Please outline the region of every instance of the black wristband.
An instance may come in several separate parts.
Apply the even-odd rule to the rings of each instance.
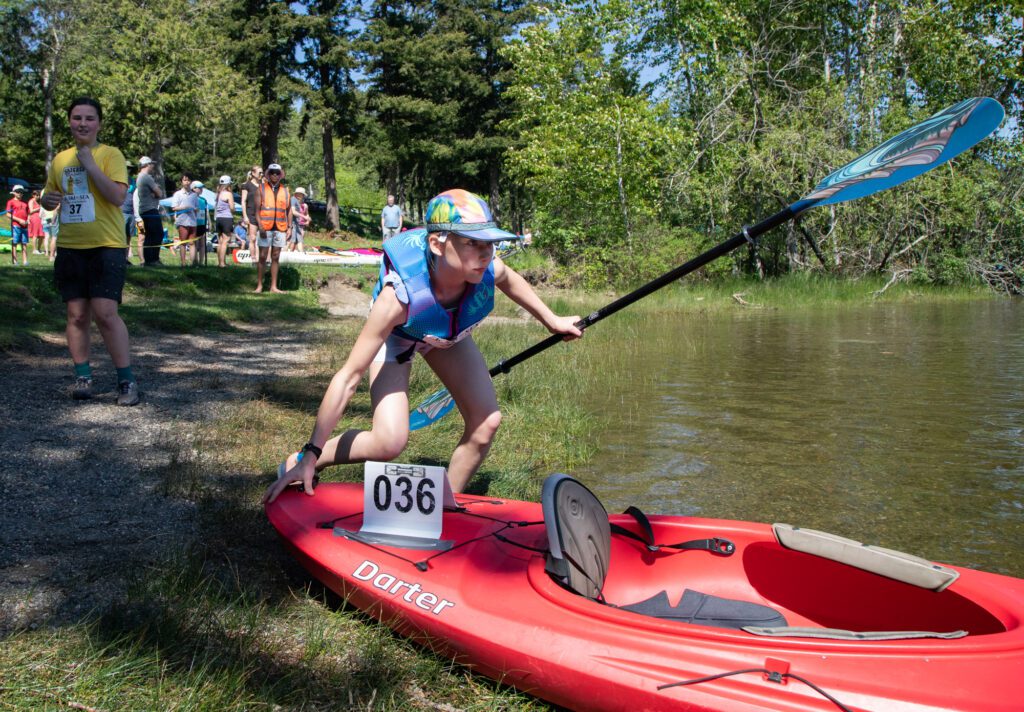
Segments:
[[[314,454],[317,458],[319,460],[322,454],[322,448],[316,446],[311,442],[307,442],[302,448],[301,452],[310,452]]]

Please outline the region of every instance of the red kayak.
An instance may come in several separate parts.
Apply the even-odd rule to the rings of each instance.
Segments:
[[[674,516],[645,516],[636,511],[609,517],[588,489],[562,474],[545,482],[543,504],[458,494],[459,509],[444,511],[442,537],[452,548],[429,552],[349,539],[362,524],[362,484],[321,483],[313,497],[289,490],[265,509],[271,522],[304,566],[329,588],[392,627],[494,679],[565,707],[584,710],[857,710],[1024,710],[1024,580],[949,566],[798,527]]]

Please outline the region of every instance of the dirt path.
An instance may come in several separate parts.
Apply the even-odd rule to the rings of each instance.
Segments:
[[[27,350],[4,354],[0,362],[0,531],[0,637],[19,627],[65,623],[117,603],[132,572],[158,563],[188,545],[196,533],[194,504],[163,493],[167,471],[197,428],[230,407],[253,397],[259,385],[302,366],[311,350],[306,332],[271,327],[240,325],[237,333],[202,335],[132,335],[133,365],[144,395],[141,404],[132,408],[117,407],[113,368],[101,342],[94,340],[92,361],[97,394],[91,401],[73,402],[66,393],[73,379],[63,334],[50,335]],[[335,316],[365,315],[369,299],[343,279],[333,279],[321,292],[321,303]],[[271,356],[275,367],[266,368]]]

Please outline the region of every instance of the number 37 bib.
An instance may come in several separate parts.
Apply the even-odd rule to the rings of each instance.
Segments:
[[[64,195],[61,202],[61,208],[60,219],[62,224],[94,222],[96,218],[94,197],[89,190],[87,173],[81,166],[69,166],[64,169],[63,183],[62,187]]]

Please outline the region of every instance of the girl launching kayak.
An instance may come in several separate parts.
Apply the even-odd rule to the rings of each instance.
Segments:
[[[548,308],[522,276],[506,266],[494,253],[495,243],[515,236],[497,228],[485,201],[461,188],[440,193],[427,204],[426,227],[407,231],[384,243],[385,254],[370,313],[344,365],[333,378],[322,400],[310,440],[300,452],[291,454],[279,467],[278,478],[267,490],[262,501],[271,503],[290,483],[301,482],[307,495],[312,495],[314,473],[328,466],[372,460],[389,461],[405,449],[409,433],[408,389],[412,357],[419,352],[453,396],[465,423],[464,433],[450,460],[448,475],[453,491],[461,492],[484,460],[502,418],[485,361],[469,333],[492,309],[495,286],[529,312],[551,332],[564,334],[567,340],[581,336],[577,316],[558,316]],[[349,430],[336,437],[330,437],[363,376],[369,370],[373,420],[369,431]]]

